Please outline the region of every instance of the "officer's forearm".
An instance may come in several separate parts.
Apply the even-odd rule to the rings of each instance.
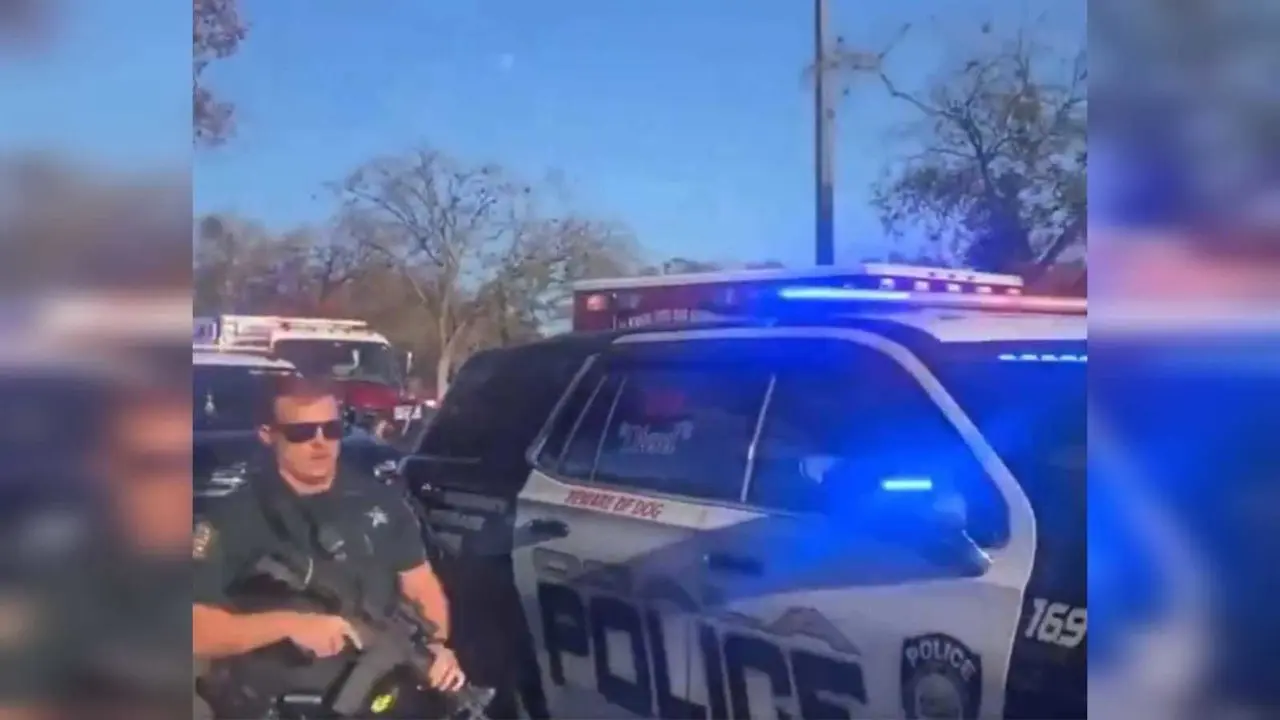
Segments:
[[[192,626],[193,636],[192,642],[193,653],[197,658],[210,659],[238,655],[277,643],[287,638],[292,614],[288,612],[272,612],[249,614],[234,614],[220,608],[193,604]]]
[[[446,642],[451,636],[448,601],[444,589],[436,575],[429,567],[425,565],[402,576],[402,590],[405,597],[413,606],[422,618],[437,627],[437,637]]]

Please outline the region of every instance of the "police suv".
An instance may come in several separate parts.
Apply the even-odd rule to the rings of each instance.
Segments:
[[[424,504],[431,531],[465,558],[507,566],[532,643],[542,695],[551,717],[1075,718],[1086,712],[1085,371],[1087,360],[1084,299],[1026,296],[1017,277],[895,266],[877,266],[826,278],[759,282],[735,298],[740,319],[573,333],[475,356],[464,366],[415,454],[401,468]],[[485,630],[480,620],[455,625],[458,641]],[[454,600],[460,614],[479,613],[484,601]]]

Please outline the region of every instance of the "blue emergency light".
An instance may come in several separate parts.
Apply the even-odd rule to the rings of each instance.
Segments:
[[[1063,353],[1002,353],[997,356],[999,361],[1014,362],[1040,362],[1087,363],[1087,354]]]
[[[921,307],[938,307],[1009,312],[1040,312],[1074,314],[1085,314],[1087,305],[1083,298],[1023,295],[1023,281],[1019,276],[892,264],[865,264],[859,272],[831,277],[840,283],[813,281],[785,286],[776,290],[775,299],[788,303],[836,306],[843,303],[879,303]]]
[[[781,288],[778,292],[779,297],[784,300],[803,301],[809,300],[838,302],[843,301],[907,301],[911,299],[911,293],[904,291],[894,291],[833,287],[809,286],[793,286]]]
[[[925,477],[892,477],[881,480],[880,486],[882,490],[889,492],[927,492],[932,491],[933,487],[932,479]]]

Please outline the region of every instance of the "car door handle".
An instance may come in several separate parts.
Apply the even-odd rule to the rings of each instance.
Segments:
[[[711,570],[738,574],[743,575],[758,576],[763,574],[763,566],[761,562],[754,558],[738,555],[717,552],[706,554],[705,559],[706,566]]]
[[[538,518],[530,521],[528,528],[530,533],[539,538],[546,539],[565,538],[569,533],[569,529],[566,523],[556,519]]]

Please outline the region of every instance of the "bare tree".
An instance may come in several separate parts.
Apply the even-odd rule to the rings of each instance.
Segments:
[[[717,262],[679,257],[672,257],[658,264],[646,266],[640,270],[640,275],[663,275],[708,272],[723,269],[723,265]]]
[[[782,269],[786,266],[778,260],[751,261],[738,263],[724,263],[708,260],[692,259],[678,256],[667,259],[659,264],[644,266],[637,273],[641,275],[664,275],[711,272],[733,269],[753,270],[776,269]]]
[[[487,295],[484,299],[499,317],[506,318],[517,328],[540,328],[549,323],[566,318],[571,308],[571,284],[582,279],[628,275],[635,263],[634,239],[627,229],[615,224],[570,215],[564,217],[527,219],[517,230],[515,239],[499,266],[501,270],[486,287]]]
[[[326,315],[349,315],[350,292],[354,284],[368,276],[370,272],[387,264],[371,255],[370,248],[348,236],[340,226],[322,228],[303,227],[290,231],[283,236],[282,243],[287,249],[289,266],[285,276],[292,282],[293,290],[305,312]]]
[[[439,352],[436,368],[436,390],[443,393],[459,360],[477,343],[482,326],[508,327],[505,314],[518,307],[529,322],[535,322],[553,306],[558,291],[610,255],[623,256],[621,238],[598,233],[593,224],[571,219],[546,219],[539,214],[534,189],[509,177],[501,168],[493,165],[468,166],[432,149],[420,149],[398,156],[377,159],[358,168],[338,187],[347,231],[398,269],[401,279],[434,320],[432,330]],[[495,324],[495,311],[502,321]]]
[[[208,215],[198,220],[194,248],[195,304],[199,312],[252,312],[336,316],[352,315],[351,286],[377,268],[366,248],[353,242],[333,228],[301,226],[276,235],[254,221],[229,215]]]
[[[277,269],[286,258],[286,248],[262,225],[251,220],[227,214],[205,215],[197,220],[193,255],[194,273],[194,305],[197,313],[246,312],[267,310],[266,304],[278,302],[280,287]]]
[[[1029,31],[1020,31],[1014,39],[972,54],[924,91],[916,94],[898,86],[879,62],[868,64],[863,54],[850,57],[847,70],[877,73],[889,95],[917,111],[920,122],[909,129],[909,139],[918,151],[886,168],[882,182],[875,188],[874,200],[888,233],[899,236],[922,232],[936,246],[926,254],[986,270],[1023,273],[1035,279],[1073,247],[1084,245],[1086,233],[1086,172],[1087,54],[1082,50],[1069,59],[1057,58],[1034,41]]]
[[[193,119],[195,144],[201,146],[213,146],[225,142],[233,132],[234,107],[231,103],[217,99],[204,82],[203,74],[212,61],[228,57],[235,53],[245,36],[247,28],[239,13],[238,0],[193,0]]]

